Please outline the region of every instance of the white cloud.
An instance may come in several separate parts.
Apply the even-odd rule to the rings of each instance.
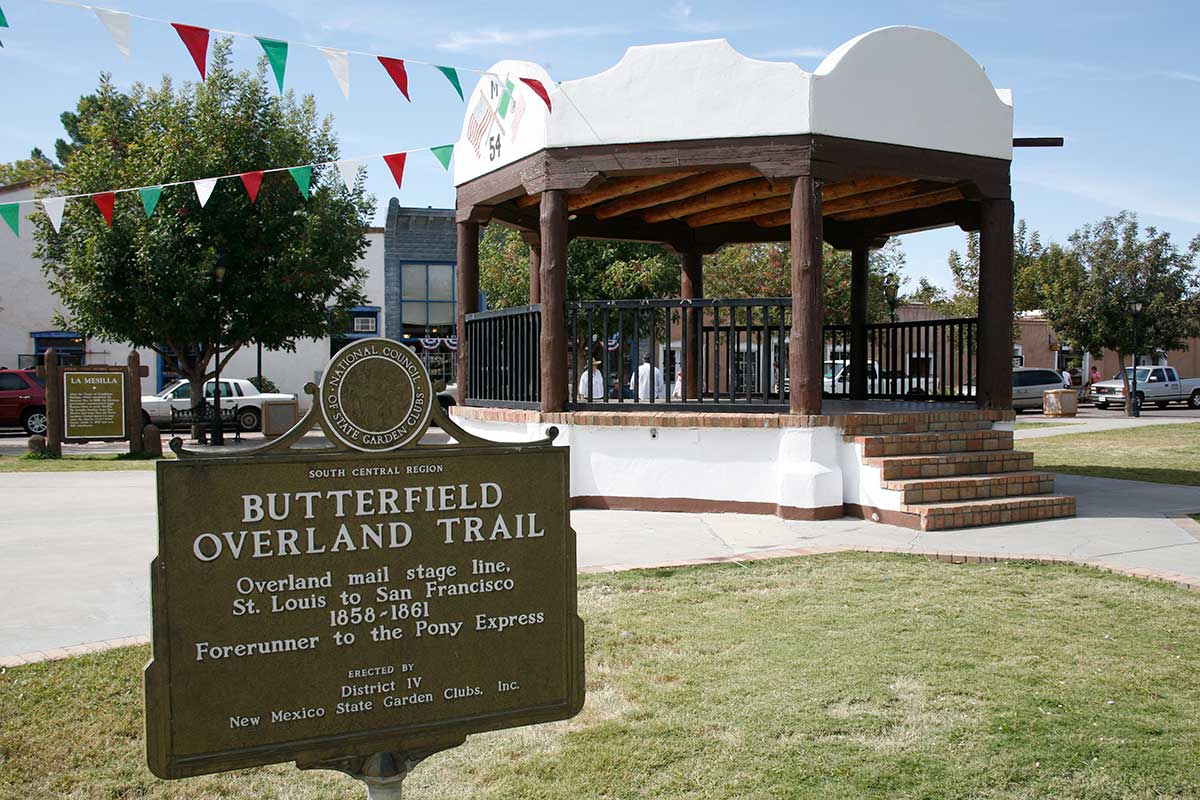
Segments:
[[[1069,168],[1051,169],[1043,168],[1014,171],[1014,181],[1069,194],[1109,206],[1114,210],[1133,209],[1145,214],[1200,226],[1200,204],[1190,192],[1167,185],[1157,185],[1121,179],[1118,175],[1108,178],[1098,176],[1090,170]]]
[[[453,52],[459,52],[483,47],[512,46],[534,42],[565,38],[588,37],[626,33],[625,29],[612,26],[577,26],[575,27],[543,28],[532,28],[511,30],[491,29],[452,32],[442,41],[435,45],[440,49]]]
[[[1152,74],[1160,76],[1189,82],[1200,83],[1200,74],[1190,73],[1178,71],[1166,70],[1154,70]]]
[[[685,0],[676,0],[666,15],[668,28],[678,31],[693,34],[708,34],[721,33],[755,27],[746,19],[740,19],[736,21],[717,19],[701,19],[694,16],[693,7]]]

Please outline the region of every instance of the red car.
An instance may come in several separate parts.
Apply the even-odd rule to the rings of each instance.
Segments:
[[[45,435],[47,431],[46,398],[44,385],[34,370],[21,370],[1,369],[0,374],[0,426],[11,426],[20,425],[29,434]]]

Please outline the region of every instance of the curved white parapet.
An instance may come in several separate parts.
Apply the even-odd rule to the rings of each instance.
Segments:
[[[544,148],[813,133],[1011,160],[1012,110],[1010,93],[993,88],[982,67],[952,41],[932,31],[897,25],[868,32],[838,47],[812,74],[791,63],[758,61],[741,55],[722,39],[629,48],[618,64],[600,74],[556,85],[539,65],[505,60],[490,68],[499,78],[484,76],[472,92],[456,152],[455,183],[459,185]],[[552,112],[519,77],[537,78],[550,93]],[[504,103],[506,85],[513,87]]]

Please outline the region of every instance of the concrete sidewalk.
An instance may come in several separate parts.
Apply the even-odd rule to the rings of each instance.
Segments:
[[[669,564],[708,559],[788,553],[798,548],[882,548],[910,552],[1017,557],[1037,556],[1103,564],[1125,571],[1146,570],[1200,585],[1200,524],[1170,516],[1200,512],[1200,489],[1194,488],[1059,475],[1058,489],[1079,498],[1079,518],[944,532],[925,533],[852,519],[817,522],[784,521],[773,517],[733,514],[688,514],[609,511],[574,511],[571,518],[578,535],[578,566],[585,571]],[[15,662],[14,656],[90,643],[146,636],[150,628],[148,567],[156,549],[154,475],[152,471],[56,473],[10,473],[0,478],[0,501],[7,512],[0,520],[0,605],[6,612],[0,620],[0,664]]]

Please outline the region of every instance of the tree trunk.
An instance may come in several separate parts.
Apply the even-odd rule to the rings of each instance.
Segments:
[[[1125,366],[1124,352],[1117,351],[1124,390],[1125,404],[1124,412],[1126,417],[1134,417],[1134,398],[1128,372]]]

